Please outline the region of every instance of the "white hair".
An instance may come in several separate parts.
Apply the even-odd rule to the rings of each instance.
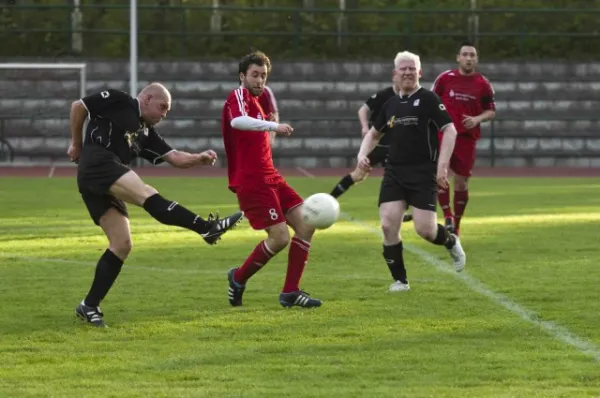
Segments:
[[[417,71],[421,69],[421,65],[420,58],[418,55],[407,51],[398,52],[394,60],[394,67],[397,68],[402,61],[413,61],[417,70]]]

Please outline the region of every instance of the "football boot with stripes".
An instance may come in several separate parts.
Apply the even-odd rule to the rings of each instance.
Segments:
[[[245,288],[245,284],[241,284],[237,283],[234,279],[234,274],[238,268],[231,268],[228,272],[228,278],[229,284],[228,295],[229,303],[233,306],[242,306],[242,299]]]
[[[284,307],[290,307],[297,306],[301,307],[308,308],[320,307],[322,304],[321,300],[313,298],[306,292],[300,290],[295,292],[285,293],[281,293],[279,298],[280,304]]]
[[[211,245],[215,244],[219,239],[220,241],[222,235],[228,231],[235,228],[243,219],[243,212],[235,212],[234,214],[224,218],[219,217],[218,213],[215,215],[212,213],[209,214],[207,221],[211,227],[209,231],[201,235],[206,242]]]
[[[99,307],[88,306],[82,301],[79,305],[75,310],[76,316],[91,325],[98,327],[107,327],[103,320],[103,314]]]

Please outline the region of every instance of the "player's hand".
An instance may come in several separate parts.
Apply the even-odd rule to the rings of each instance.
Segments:
[[[361,131],[361,134],[363,138],[367,135],[370,129],[369,127],[365,128],[363,127]]]
[[[476,127],[480,123],[479,119],[475,116],[470,116],[463,114],[463,118],[462,120],[463,124],[467,129],[471,129]]]
[[[438,187],[442,188],[442,189],[446,190],[449,188],[448,171],[448,166],[443,164],[438,164],[437,174],[436,179]]]
[[[275,131],[276,131],[277,134],[283,136],[289,136],[292,134],[293,130],[293,129],[290,125],[286,124],[278,124],[278,125]]]
[[[270,113],[267,119],[268,121],[272,121],[275,122],[276,120],[275,114],[274,113]]]
[[[217,153],[212,150],[208,150],[198,154],[198,157],[197,164],[206,165],[214,165],[217,159]]]
[[[370,172],[372,170],[372,166],[370,165],[370,161],[368,157],[364,157],[359,159],[358,166],[360,169],[366,172]]]
[[[77,145],[72,143],[69,147],[67,153],[67,154],[72,162],[77,163],[78,163],[81,153],[82,147],[81,145]]]

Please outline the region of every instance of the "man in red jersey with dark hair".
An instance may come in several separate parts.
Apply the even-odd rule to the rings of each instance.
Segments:
[[[448,70],[440,74],[434,82],[432,89],[441,99],[452,119],[458,133],[453,153],[450,162],[450,167],[454,174],[454,214],[450,205],[450,195],[449,190],[440,189],[438,193],[438,200],[443,211],[446,228],[459,235],[460,223],[469,199],[468,182],[475,162],[476,150],[476,143],[481,134],[480,123],[491,120],[495,115],[495,106],[494,91],[491,84],[483,75],[476,71],[478,60],[477,50],[472,43],[465,42],[461,44],[456,58],[458,65],[457,69]]]
[[[229,289],[228,295],[231,306],[240,306],[247,281],[273,257],[290,243],[288,224],[295,232],[290,245],[286,278],[279,300],[282,306],[319,307],[322,301],[312,298],[298,287],[308,258],[311,242],[315,229],[303,222],[300,206],[304,201],[287,183],[273,165],[269,133],[273,131],[287,137],[294,131],[290,125],[269,121],[258,99],[263,92],[271,66],[269,58],[262,52],[254,51],[242,58],[239,64],[239,77],[241,85],[229,95],[224,106],[222,116],[222,131],[228,166],[229,188],[236,194],[240,207],[254,230],[266,230],[268,237],[259,243],[241,266],[228,271]]]

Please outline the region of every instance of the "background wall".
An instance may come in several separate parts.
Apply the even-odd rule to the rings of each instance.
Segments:
[[[478,147],[480,166],[596,166],[600,164],[599,104],[596,93],[600,85],[599,37],[595,22],[600,16],[600,1],[559,1],[547,2],[539,0],[353,1],[323,0],[250,1],[138,1],[138,88],[152,80],[162,81],[173,91],[173,110],[159,129],[176,147],[195,151],[209,146],[221,152],[220,113],[225,97],[236,84],[236,59],[252,47],[262,49],[272,57],[275,67],[268,83],[277,97],[282,119],[296,126],[295,136],[275,142],[276,162],[283,166],[322,167],[346,167],[352,163],[361,140],[356,111],[372,93],[390,84],[392,61],[396,52],[407,49],[421,54],[424,68],[423,84],[428,88],[437,74],[453,66],[458,43],[467,38],[478,43],[481,71],[491,80],[497,93],[498,117],[484,126],[484,133]],[[92,92],[109,86],[129,91],[129,5],[122,1],[16,0],[1,5],[0,54],[5,62],[85,62],[86,92]],[[80,70],[0,69],[0,161],[27,162],[62,162],[69,138],[69,103],[80,96]]]

